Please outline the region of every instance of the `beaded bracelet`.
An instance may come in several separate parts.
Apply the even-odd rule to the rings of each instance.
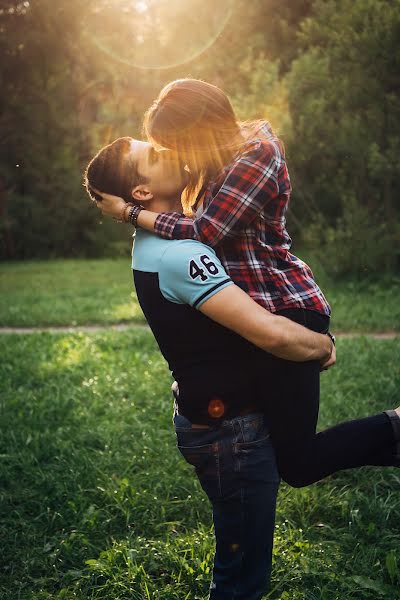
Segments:
[[[144,207],[140,205],[133,205],[131,209],[130,210],[128,217],[129,222],[136,228],[137,228],[137,221],[139,213],[143,210]]]
[[[123,210],[122,215],[122,221],[125,222],[129,222],[129,215],[130,211],[133,206],[133,204],[129,203],[127,203]]]

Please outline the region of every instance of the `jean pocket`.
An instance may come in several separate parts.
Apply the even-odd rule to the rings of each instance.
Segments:
[[[178,444],[178,449],[186,461],[194,467],[197,476],[203,489],[211,500],[219,496],[221,492],[219,460],[218,453],[218,444],[209,444],[198,446],[183,446]]]
[[[241,442],[237,442],[235,445],[236,450],[245,452],[248,451],[256,450],[260,448],[269,446],[271,443],[269,434],[267,434],[260,438],[250,441]]]
[[[196,468],[196,469],[201,468],[207,463],[208,464],[215,457],[214,446],[213,444],[208,444],[197,446],[188,446],[180,445],[178,441],[178,448],[180,452],[187,462]]]
[[[269,431],[264,416],[261,415],[256,418],[244,418],[241,423],[240,429],[237,433],[235,441],[237,447],[244,448],[248,447],[250,448],[254,445],[263,445],[269,438]]]
[[[235,456],[234,467],[235,471],[242,474],[244,482],[249,481],[267,484],[279,482],[279,476],[276,463],[274,450],[269,436],[268,435],[253,441],[235,444]]]

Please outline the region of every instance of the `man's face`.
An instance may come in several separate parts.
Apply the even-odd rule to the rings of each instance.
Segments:
[[[177,159],[177,154],[170,150],[156,151],[150,143],[136,140],[133,140],[131,144],[137,166],[138,174],[148,179],[146,186],[151,192],[155,198],[164,197],[172,197],[179,198],[188,181],[188,174],[184,169],[184,165]]]

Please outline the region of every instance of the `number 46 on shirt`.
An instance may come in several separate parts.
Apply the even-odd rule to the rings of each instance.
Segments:
[[[203,254],[198,258],[190,260],[189,267],[189,274],[192,279],[195,280],[200,277],[201,281],[205,281],[209,279],[209,275],[213,276],[219,273],[219,270],[217,266],[208,255]]]

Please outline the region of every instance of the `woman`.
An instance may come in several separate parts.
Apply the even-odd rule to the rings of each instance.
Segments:
[[[230,277],[257,302],[268,310],[287,317],[315,331],[326,332],[329,326],[330,308],[307,265],[289,252],[291,241],[285,227],[285,213],[288,206],[291,188],[282,144],[265,121],[240,125],[225,92],[208,83],[190,78],[169,83],[146,114],[144,128],[149,140],[160,148],[173,149],[188,166],[191,180],[188,186],[184,208],[187,213],[193,201],[194,215],[185,217],[178,213],[153,213],[137,207],[134,214],[137,225],[168,239],[196,239],[213,247]],[[400,408],[342,424],[316,434],[319,405],[319,362],[311,361],[303,364],[280,360],[274,366],[275,377],[266,381],[270,400],[264,407],[281,477],[291,485],[298,487],[310,484],[338,470],[366,465],[400,466]],[[119,215],[124,211],[124,202],[106,195],[100,206],[104,214]]]

